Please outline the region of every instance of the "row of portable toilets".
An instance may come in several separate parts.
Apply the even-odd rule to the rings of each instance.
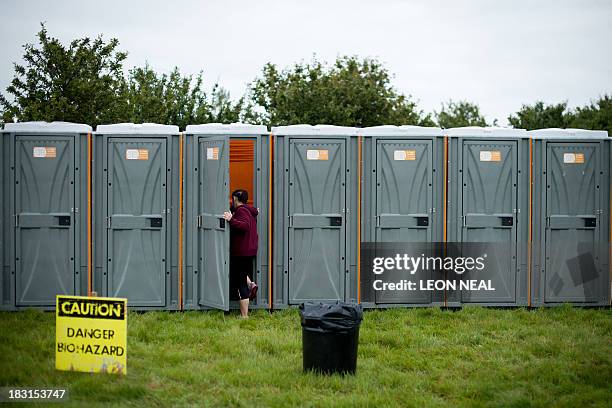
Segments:
[[[258,217],[259,250],[253,270],[260,289],[253,305],[260,308],[284,308],[311,300],[343,300],[363,303],[366,307],[491,305],[500,306],[540,306],[570,302],[581,305],[610,305],[610,227],[611,163],[610,140],[606,132],[552,129],[533,131],[477,127],[447,129],[401,126],[362,128],[298,125],[272,128],[241,124],[190,125],[182,134],[176,126],[122,124],[97,126],[96,132],[84,124],[31,122],[5,125],[0,142],[1,272],[0,302],[4,311],[29,307],[54,308],[56,294],[126,297],[132,309],[225,309],[236,306],[229,299],[229,226],[221,216],[228,209],[230,191],[242,187],[249,192],[250,202],[261,211]],[[363,242],[471,242],[497,242],[503,249],[495,276],[477,276],[494,281],[495,292],[444,291],[414,294],[406,292],[376,292],[361,284],[368,268],[360,265],[360,249]]]

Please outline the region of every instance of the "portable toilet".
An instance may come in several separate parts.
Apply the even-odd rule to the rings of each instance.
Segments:
[[[232,124],[187,125],[185,138],[184,172],[185,176],[184,195],[185,254],[184,297],[184,309],[215,308],[225,310],[238,307],[230,287],[230,227],[223,217],[223,213],[230,210],[231,192],[240,189],[248,191],[248,204],[258,208],[257,227],[259,242],[257,255],[254,260],[252,280],[260,286],[256,297],[251,306],[255,308],[270,308],[270,290],[271,278],[269,240],[271,193],[271,149],[269,132],[265,126],[236,123]]]
[[[480,263],[471,264],[471,271],[464,267],[451,274],[459,285],[455,290],[446,290],[447,306],[474,304],[494,306],[519,306],[528,304],[528,263],[530,168],[530,156],[529,139],[525,130],[518,129],[475,127],[445,129],[448,153],[447,174],[448,192],[445,212],[447,220],[446,242],[449,248],[464,259],[472,258]],[[469,285],[461,287],[461,281]],[[474,282],[476,286],[470,286],[469,282]]]
[[[610,228],[611,156],[610,139],[606,131],[594,131],[574,129],[543,129],[528,132],[533,139],[533,221],[531,295],[531,303],[535,306],[559,304],[569,302],[579,305],[610,305]]]
[[[97,126],[94,138],[94,234],[95,250],[94,291],[103,296],[128,298],[128,307],[141,310],[162,309],[176,310],[180,308],[179,257],[180,163],[180,134],[177,126],[170,125],[125,123]]]
[[[274,231],[273,308],[281,308],[300,304],[307,301],[357,301],[357,253],[358,245],[357,230],[359,221],[357,217],[358,197],[358,148],[356,128],[321,125],[293,125],[272,128],[274,140]]]
[[[360,196],[361,202],[361,261],[389,252],[391,256],[398,251],[406,252],[419,257],[422,253],[433,254],[443,241],[444,219],[443,209],[445,178],[445,156],[443,134],[441,128],[412,126],[376,126],[358,130],[362,147],[362,188]],[[364,264],[360,269],[360,281],[359,300],[367,307],[420,306],[444,305],[444,291],[404,290],[380,290],[375,281],[396,283],[405,280],[418,284],[420,280],[439,279],[443,278],[439,271],[422,268],[414,274],[407,270],[395,271],[375,276],[370,265]]]
[[[63,122],[26,122],[5,124],[0,144],[2,190],[0,189],[1,214],[0,221],[0,259],[2,267],[2,284],[0,296],[2,310],[16,310],[27,307],[55,308],[56,295],[86,295],[88,291],[88,248],[87,243],[88,221],[88,143],[92,128],[86,125]]]

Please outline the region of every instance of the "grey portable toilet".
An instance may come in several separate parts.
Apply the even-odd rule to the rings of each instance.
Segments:
[[[274,145],[274,231],[273,308],[282,308],[308,301],[357,301],[358,282],[357,275],[357,261],[358,153],[357,132],[356,128],[321,125],[294,125],[273,127]]]
[[[270,198],[271,194],[270,169],[270,138],[266,127],[261,125],[212,123],[200,125],[190,125],[186,127],[184,166],[185,179],[184,200],[185,250],[184,309],[201,309],[214,308],[225,310],[238,307],[238,303],[230,301],[230,286],[229,271],[230,255],[229,240],[230,228],[223,218],[223,212],[230,209],[230,192],[238,188],[248,190],[250,203],[259,209],[257,220],[259,241],[258,252],[255,260],[253,280],[258,283],[259,289],[257,297],[250,306],[254,308],[270,308],[270,281],[268,233],[270,222]]]
[[[56,295],[86,295],[88,290],[88,276],[87,217],[88,143],[91,127],[86,125],[62,122],[26,122],[22,123],[7,123],[1,135],[0,146],[2,188],[0,194],[2,213],[0,220],[0,259],[2,267],[0,306],[3,310],[14,310],[25,307],[55,308]]]
[[[531,303],[536,306],[546,306],[569,302],[579,305],[610,305],[610,226],[611,156],[610,139],[606,131],[593,131],[574,129],[543,129],[528,132],[533,139],[533,226]]]
[[[376,244],[399,243],[410,251],[434,249],[434,245],[443,241],[444,214],[443,207],[445,181],[444,176],[445,156],[443,134],[441,128],[412,126],[377,126],[357,130],[363,145],[362,163],[363,185],[361,197],[361,241]],[[444,305],[444,293],[439,291],[376,291],[367,276],[372,270],[362,267],[361,272],[360,301],[367,307],[418,306]],[[394,271],[391,278],[386,275],[385,280],[390,281],[431,279],[440,278],[435,271],[420,270],[418,274],[412,275],[406,271]]]
[[[177,126],[169,125],[127,123],[98,126],[95,133],[94,156],[94,234],[95,249],[94,291],[103,296],[128,298],[128,307],[142,310],[161,309],[176,310],[180,308],[179,289],[179,249],[180,171],[180,134]]]
[[[490,282],[494,290],[483,290],[457,289],[447,291],[447,306],[474,304],[494,306],[519,306],[528,304],[528,265],[530,160],[529,141],[526,131],[521,129],[466,127],[445,130],[448,145],[447,238],[447,243],[471,254],[485,257],[483,270],[474,269],[455,277],[458,281]],[[480,248],[486,252],[475,254]]]

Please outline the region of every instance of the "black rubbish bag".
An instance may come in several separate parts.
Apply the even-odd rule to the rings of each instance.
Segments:
[[[356,370],[359,330],[363,314],[362,305],[342,302],[332,303],[326,303],[306,302],[299,307],[302,329],[303,351],[303,371],[313,371],[330,374],[335,373],[345,373],[354,374]]]

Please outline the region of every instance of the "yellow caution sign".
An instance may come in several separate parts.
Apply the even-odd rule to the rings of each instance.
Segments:
[[[61,370],[97,373],[127,374],[127,299],[73,296],[58,296],[56,298],[56,369]]]

